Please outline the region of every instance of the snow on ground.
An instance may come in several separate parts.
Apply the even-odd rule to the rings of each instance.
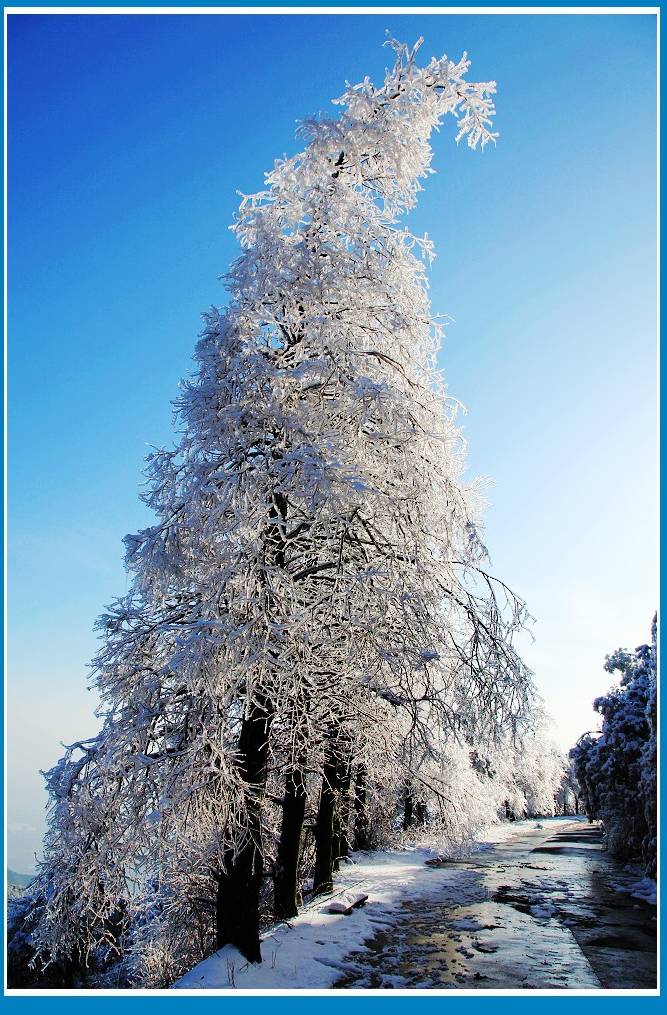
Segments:
[[[556,906],[550,903],[546,903],[544,904],[534,904],[530,906],[531,915],[538,919],[551,919],[557,912]]]
[[[199,964],[176,983],[175,988],[225,988],[258,989],[328,988],[346,968],[341,960],[384,925],[390,925],[392,912],[405,896],[427,898],[447,881],[466,881],[466,872],[429,868],[424,861],[435,854],[429,850],[414,848],[409,850],[355,855],[355,863],[346,866],[337,876],[333,895],[320,897],[304,907],[298,916],[288,923],[279,924],[262,937],[262,965],[248,964],[235,948],[227,946]],[[349,915],[330,914],[326,911],[330,903],[347,890],[362,890],[370,896],[365,906]]]
[[[342,960],[383,928],[390,928],[402,901],[406,899],[427,901],[445,894],[451,906],[466,906],[476,891],[475,875],[466,869],[428,866],[425,862],[443,852],[416,846],[402,850],[359,854],[336,875],[334,894],[313,899],[291,922],[277,925],[262,936],[262,964],[249,964],[233,946],[227,946],[201,962],[174,984],[174,989],[308,990],[329,988],[350,967]],[[492,842],[503,842],[537,826],[534,819],[492,827],[484,843],[476,844],[476,850],[488,848]],[[370,897],[363,908],[353,910],[349,916],[326,912],[330,903],[345,893],[362,891]],[[557,830],[560,825],[571,823],[572,818],[545,821],[549,829]]]
[[[657,884],[655,880],[645,877],[636,883],[630,894],[635,898],[642,899],[646,902],[657,906]]]
[[[625,868],[626,876],[622,882],[609,882],[609,887],[613,890],[622,893],[628,894],[632,897],[639,899],[653,905],[657,905],[657,884],[655,880],[647,877],[641,877],[638,871],[639,869],[632,865],[629,865]]]

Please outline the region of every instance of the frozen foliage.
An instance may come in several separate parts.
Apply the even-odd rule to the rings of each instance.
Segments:
[[[80,970],[102,953],[110,964],[121,954],[132,982],[162,983],[216,945],[235,944],[251,961],[259,960],[259,919],[273,891],[277,916],[296,913],[300,877],[312,872],[316,889],[327,887],[337,857],[387,836],[399,786],[443,772],[432,799],[460,837],[465,809],[476,814],[478,781],[457,745],[474,740],[518,742],[531,708],[531,680],[511,644],[525,617],[524,605],[485,568],[475,489],[463,483],[464,445],[455,421],[456,406],[434,365],[442,328],[431,319],[425,269],[433,254],[431,240],[414,236],[398,223],[431,170],[430,136],[448,113],[457,117],[458,135],[474,148],[489,142],[494,85],[467,83],[468,60],[434,59],[420,68],[413,50],[392,41],[396,62],[379,89],[366,79],[335,100],[341,115],[303,123],[304,150],[274,166],[261,193],[243,197],[233,229],[242,251],[227,276],[228,306],[206,312],[194,372],[176,403],[178,443],[149,457],[145,497],[156,523],[125,540],[131,589],[99,619],[102,644],[93,665],[104,725],[96,739],[73,744],[47,778],[51,807],[34,944],[43,958],[72,960]]]
[[[651,643],[637,648],[634,653],[621,648],[605,659],[606,672],[620,674],[620,684],[594,701],[594,708],[602,717],[600,735],[585,734],[571,752],[589,818],[602,820],[609,849],[620,858],[641,857],[648,875],[655,877],[657,859],[657,755],[656,748],[657,726],[657,671],[656,618],[653,619]]]
[[[475,749],[468,743],[455,740],[449,734],[432,730],[429,751],[417,756],[409,737],[404,744],[403,763],[392,791],[399,804],[393,826],[402,829],[401,841],[408,843],[428,843],[444,855],[458,855],[489,828],[500,820],[553,815],[566,812],[562,797],[562,787],[567,769],[567,760],[550,739],[548,719],[536,708],[531,717],[532,727],[516,738],[508,734],[485,740],[477,736]]]
[[[567,766],[565,757],[548,737],[545,729],[538,726],[536,730],[525,737],[516,753],[513,780],[515,793],[519,799],[518,806],[511,807],[517,817],[555,816],[558,809],[558,796]]]

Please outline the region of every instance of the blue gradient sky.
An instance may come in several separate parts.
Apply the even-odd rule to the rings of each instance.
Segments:
[[[95,733],[94,700],[86,690],[86,664],[95,650],[94,618],[128,583],[121,564],[121,537],[148,521],[137,495],[146,447],[171,441],[171,401],[189,368],[201,310],[226,298],[218,277],[237,253],[229,225],[241,191],[258,190],[275,157],[296,151],[295,120],[328,107],[347,79],[380,78],[390,55],[381,47],[386,29],[408,42],[425,35],[424,55],[470,53],[473,80],[497,79],[499,145],[482,153],[455,148],[453,121],[435,137],[435,169],[409,225],[434,237],[439,255],[432,272],[433,310],[454,317],[441,358],[452,394],[465,403],[470,473],[492,477],[486,535],[496,572],[526,598],[536,619],[535,643],[525,647],[563,747],[595,723],[589,702],[609,684],[601,665],[606,651],[646,640],[656,602],[655,18],[651,16],[398,16],[386,12],[370,16],[9,16],[9,25],[9,635],[9,864],[29,871],[43,828],[44,795],[38,769],[52,766],[65,742]]]

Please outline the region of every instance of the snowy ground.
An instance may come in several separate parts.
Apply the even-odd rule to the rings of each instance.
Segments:
[[[176,988],[223,988],[260,989],[329,988],[349,966],[344,963],[345,956],[374,935],[379,928],[390,927],[402,901],[407,898],[421,900],[425,903],[435,894],[447,893],[453,903],[466,901],[470,876],[466,871],[433,869],[425,865],[425,861],[436,854],[426,849],[408,850],[356,855],[354,863],[348,865],[338,874],[333,895],[321,897],[305,907],[293,921],[279,925],[264,935],[262,943],[262,965],[248,964],[235,948],[227,946],[199,964],[175,984]],[[349,889],[369,894],[368,903],[348,916],[326,913],[329,903]]]
[[[568,819],[519,822],[494,828],[489,845],[482,845],[467,858],[434,867],[426,864],[434,852],[422,849],[360,855],[340,872],[333,896],[318,898],[288,925],[283,923],[263,936],[261,965],[248,964],[236,950],[228,946],[198,965],[174,985],[176,989],[246,990],[444,988],[473,989],[561,988],[596,989],[608,985],[609,963],[617,971],[625,941],[611,948],[596,945],[595,926],[603,920],[629,922],[634,938],[629,945],[633,971],[642,948],[646,967],[643,981],[627,985],[653,987],[650,940],[644,947],[645,924],[652,918],[646,902],[630,902],[631,874],[621,879],[626,896],[615,894],[608,888],[620,889],[619,868],[613,868],[614,884],[597,883],[595,874],[607,864],[585,824]],[[348,890],[367,893],[368,903],[348,916],[327,914],[328,903]]]

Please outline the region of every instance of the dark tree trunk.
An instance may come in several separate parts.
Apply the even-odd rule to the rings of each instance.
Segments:
[[[339,800],[335,799],[334,804],[332,844],[332,870],[336,872],[340,871],[340,855],[341,833],[341,826]]]
[[[405,791],[404,806],[403,829],[404,831],[408,829],[412,826],[413,822],[414,792],[412,787],[408,786]]]
[[[272,717],[272,707],[265,698],[252,703],[243,721],[238,748],[240,758],[239,769],[246,784],[247,836],[236,856],[230,848],[225,857],[225,870],[219,873],[216,901],[216,937],[217,949],[232,943],[250,962],[261,962],[259,934],[259,901],[263,870],[263,852],[261,834],[260,794],[265,784],[269,734]]]
[[[367,800],[367,769],[363,763],[359,763],[356,776],[354,800],[354,849],[359,850],[367,850],[369,846]]]
[[[341,858],[348,855],[349,793],[351,778],[351,763],[348,757],[340,758],[337,779],[338,791],[335,798],[334,807],[334,822],[332,852],[333,858],[333,871],[339,871]]]
[[[579,816],[579,799],[577,795],[573,794],[574,795],[575,807],[575,815]]]
[[[336,751],[335,740],[331,746],[323,767],[323,776],[315,832],[316,853],[313,890],[315,894],[331,891],[333,886],[334,841],[336,798],[340,785],[340,761]]]
[[[426,826],[428,813],[426,804],[423,800],[419,800],[416,804],[416,819],[418,825]]]
[[[81,971],[83,967],[80,957],[69,957],[62,961],[62,984],[57,985],[71,989],[80,988],[82,983]],[[23,984],[17,984],[17,986],[23,986]]]
[[[301,845],[301,838],[305,812],[306,800],[305,778],[302,768],[298,767],[289,770],[286,777],[280,840],[278,850],[274,883],[274,913],[277,920],[290,919],[298,914],[298,875]]]
[[[348,857],[350,852],[350,841],[349,837],[350,825],[350,794],[352,774],[352,764],[351,757],[348,757],[344,765],[339,801],[339,816],[340,826],[339,849],[339,857]]]

